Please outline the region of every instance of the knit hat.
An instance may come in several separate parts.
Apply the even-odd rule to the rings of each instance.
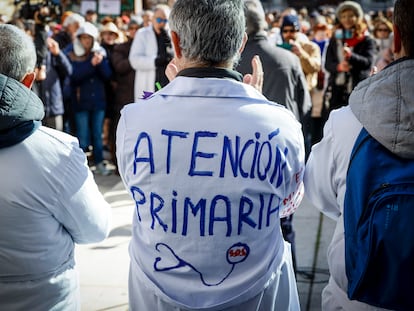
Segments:
[[[300,26],[299,19],[297,15],[288,15],[284,16],[281,27],[281,29],[282,31],[284,27],[289,26],[293,26],[296,31],[298,31],[300,30]]]
[[[343,11],[348,10],[352,10],[356,15],[358,19],[362,19],[364,15],[363,11],[359,3],[352,1],[343,1],[338,7],[336,11],[336,16],[338,19],[340,15]]]

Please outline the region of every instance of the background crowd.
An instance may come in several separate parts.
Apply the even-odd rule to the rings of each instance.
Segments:
[[[116,166],[114,136],[122,107],[144,96],[144,92],[151,93],[169,83],[164,72],[173,55],[169,34],[168,17],[170,9],[167,5],[157,5],[151,10],[145,10],[136,15],[124,12],[119,16],[99,16],[96,11],[90,10],[83,15],[69,10],[57,17],[45,7],[34,13],[31,20],[18,15],[13,19],[2,16],[2,22],[15,24],[31,35],[35,41],[38,57],[38,75],[33,89],[41,98],[45,107],[44,125],[73,134],[79,139],[81,146],[89,156],[91,167],[98,173],[105,175],[111,174]],[[314,10],[289,8],[265,12],[265,20],[257,22],[261,25],[249,33],[249,42],[257,41],[258,36],[273,48],[266,53],[274,60],[264,64],[264,96],[288,107],[302,124],[308,155],[311,145],[320,140],[324,123],[331,110],[346,105],[350,92],[357,83],[367,77],[374,65],[380,70],[393,60],[391,47],[392,39],[392,10],[363,12],[360,6],[347,0],[338,7],[325,6]],[[257,51],[247,48],[242,56],[237,70],[244,74],[250,71],[249,57],[254,52],[265,58],[263,50]],[[286,73],[283,84],[280,79],[281,68],[275,62],[283,63],[290,59],[297,73]],[[340,16],[340,9],[351,8],[346,12],[357,17]],[[357,28],[355,35],[347,30]],[[274,85],[283,85],[284,92]],[[292,83],[292,74],[297,81]],[[294,57],[299,59],[298,65]]]
[[[140,264],[131,264],[130,290],[136,288],[141,295],[146,296],[147,280],[141,273],[155,274],[187,266],[197,272],[192,280],[208,287],[221,285],[224,280],[234,283],[230,289],[214,293],[212,301],[204,301],[204,294],[185,283],[188,291],[194,290],[195,301],[184,295],[175,301],[185,306],[220,305],[242,287],[253,299],[241,303],[264,306],[279,300],[286,303],[286,309],[298,309],[298,300],[294,282],[295,264],[295,248],[292,216],[303,195],[303,174],[307,193],[317,207],[334,219],[341,218],[349,151],[361,126],[371,130],[393,148],[402,146],[401,154],[412,159],[412,141],[406,147],[378,134],[396,126],[391,114],[380,113],[395,106],[395,111],[401,111],[401,104],[392,98],[412,99],[410,81],[407,77],[412,67],[411,17],[404,10],[408,2],[397,0],[395,24],[391,24],[393,10],[366,13],[356,1],[344,1],[334,8],[323,8],[310,12],[288,8],[282,11],[264,12],[258,0],[234,1],[237,5],[221,0],[218,7],[188,0],[178,0],[170,16],[170,6],[162,4],[137,16],[98,16],[93,10],[85,13],[66,12],[55,17],[47,6],[36,8],[31,18],[21,16],[6,22],[21,28],[3,25],[3,49],[5,74],[0,75],[6,86],[4,105],[13,102],[18,109],[26,98],[13,96],[8,90],[20,91],[19,81],[39,96],[26,96],[36,104],[23,113],[6,115],[5,148],[16,145],[26,153],[40,154],[51,160],[50,150],[60,159],[60,152],[68,150],[63,156],[69,158],[75,145],[62,132],[73,134],[79,142],[79,174],[68,166],[63,173],[72,172],[71,181],[84,174],[91,185],[93,195],[98,192],[88,167],[80,163],[87,153],[90,167],[97,173],[107,175],[113,173],[108,164],[113,164],[136,202],[137,212],[129,255]],[[266,255],[261,258],[249,259],[247,267],[253,276],[261,276],[264,269],[269,280],[259,279],[259,294],[249,286],[253,279],[244,278],[240,270],[229,278],[237,261],[227,260],[233,267],[218,283],[209,282],[191,263],[178,257],[178,266],[165,267],[157,265],[161,258],[156,257],[154,265],[142,265],[150,262],[161,245],[176,253],[167,244],[158,242],[162,232],[164,241],[179,248],[209,271],[210,264],[191,251],[193,239],[187,237],[188,206],[195,189],[211,194],[219,188],[226,194],[216,195],[211,202],[209,233],[212,249],[220,246],[226,255],[247,258],[250,249],[247,244],[237,243],[240,235]],[[253,140],[249,139],[232,167],[234,176],[224,174],[227,147],[232,154],[230,134],[224,140],[221,179],[211,178],[213,171],[195,169],[195,158],[214,158],[220,151],[213,153],[195,152],[200,137],[214,138],[230,128],[237,129],[243,138],[250,137],[252,127],[257,133],[250,175],[242,169],[245,152]],[[343,247],[330,252],[330,282],[323,295],[323,306],[327,309],[343,302],[335,300],[345,291],[347,280],[342,263]],[[278,196],[281,210],[269,210],[266,229],[271,231],[264,244],[251,229],[256,227],[251,214],[255,199],[239,196],[244,186],[247,194],[260,194],[261,214],[263,210],[263,195]],[[157,139],[155,151],[160,152],[161,135],[168,136],[167,171],[154,170],[151,135]],[[24,62],[21,38],[32,51],[29,67],[35,66],[35,72],[21,72],[15,77],[12,69],[13,53],[19,54]],[[182,235],[189,244],[176,239],[177,209],[179,198],[177,188],[186,193]],[[276,163],[282,164],[269,179],[265,177],[272,160],[270,141],[260,147],[260,132],[269,132],[268,140],[276,139]],[[173,162],[179,167],[170,175],[172,136],[186,138],[192,130],[196,135],[194,140],[185,140]],[[214,237],[214,222],[227,220],[226,237],[234,244],[229,250]],[[172,232],[159,216],[164,203],[163,196],[172,199]],[[231,205],[239,199],[238,235],[232,235]],[[158,274],[171,298],[176,289],[175,279],[168,274]],[[217,200],[224,200],[229,219],[214,216]],[[269,146],[269,165],[261,176],[260,165],[264,145]],[[108,234],[109,218],[93,221],[100,224],[97,240]],[[343,243],[342,222],[338,222],[332,248]],[[56,162],[37,165],[39,176],[46,176]],[[184,169],[189,165],[181,154],[186,148],[192,151],[191,167],[187,177]],[[281,231],[278,222],[269,226],[270,214],[277,211],[281,219]],[[131,309],[140,307],[145,299],[130,297]],[[148,138],[148,157],[142,155],[139,144]],[[199,230],[200,242],[205,240],[203,213]],[[251,186],[257,157],[257,189]],[[149,226],[147,240],[139,233],[140,226]],[[4,48],[9,42],[14,43],[14,52],[6,55]],[[382,77],[394,75],[402,89]],[[144,212],[142,219],[138,207],[150,206],[150,217]],[[148,105],[126,105],[146,97]],[[264,78],[263,89],[253,90],[256,82]],[[231,111],[234,123],[228,124],[231,105],[242,106]],[[46,150],[36,135],[48,141],[51,147]],[[279,266],[283,268],[280,278],[271,275]],[[411,114],[408,110],[403,121],[409,126]],[[217,133],[203,130],[213,125],[218,127]],[[144,169],[136,171],[141,162],[150,162]],[[153,310],[153,300],[147,300],[147,310]],[[191,131],[177,131],[186,123]],[[239,177],[242,182],[235,185],[232,177]],[[224,26],[221,33],[212,21]],[[194,216],[200,206],[191,206]],[[276,296],[284,290],[289,292],[283,297]],[[139,270],[144,266],[153,267],[149,271]],[[154,197],[161,204],[154,209]],[[211,33],[216,35],[202,39],[198,38]],[[130,143],[139,134],[136,146]],[[192,105],[195,97],[202,105]],[[278,170],[279,174],[274,188],[273,181]],[[145,193],[150,193],[150,203],[146,201]],[[410,21],[409,27],[403,28],[405,20]],[[164,130],[165,123],[175,130]],[[161,297],[156,284],[152,289]],[[280,127],[273,131],[275,119]],[[252,227],[243,233],[243,225]],[[193,180],[200,180],[201,190]],[[270,244],[281,248],[269,250]],[[371,108],[364,111],[362,102]],[[56,146],[59,140],[66,149]],[[166,190],[166,186],[173,186],[171,193]],[[83,182],[79,178],[74,190]],[[66,248],[71,254],[73,243]],[[63,181],[63,176],[50,187]],[[206,198],[199,203],[205,208]],[[258,230],[262,230],[260,214]],[[211,149],[218,145],[211,140]],[[68,199],[77,198],[68,192]],[[269,100],[286,106],[287,110]],[[154,230],[155,219],[160,226]],[[170,308],[176,303],[165,302]],[[201,24],[207,17],[208,25]],[[23,114],[33,112],[34,117]],[[237,297],[231,304],[240,302]],[[371,81],[376,88],[372,92]],[[216,105],[222,109],[210,109]]]

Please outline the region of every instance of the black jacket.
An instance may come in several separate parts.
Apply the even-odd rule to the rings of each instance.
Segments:
[[[270,100],[278,103],[288,108],[303,125],[307,124],[311,106],[311,101],[307,86],[306,80],[298,57],[292,53],[281,48],[270,45],[264,33],[259,33],[254,35],[250,35],[243,52],[242,53],[240,62],[236,70],[243,74],[252,73],[251,61],[254,55],[259,55],[263,66],[264,74],[263,95]]]

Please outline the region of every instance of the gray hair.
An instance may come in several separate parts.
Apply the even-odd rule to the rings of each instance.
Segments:
[[[246,31],[248,35],[255,34],[262,31],[266,31],[267,25],[265,18],[265,14],[261,2],[258,0],[245,0],[244,9],[246,21]]]
[[[154,7],[153,12],[154,13],[160,10],[163,11],[166,16],[169,17],[169,15],[171,11],[170,7],[168,5],[164,4],[159,4]]]
[[[245,21],[243,7],[243,0],[177,0],[174,5],[170,15],[170,29],[178,34],[183,55],[190,60],[206,66],[214,66],[230,62],[234,65],[238,60],[240,46],[241,48],[245,27]]]
[[[32,38],[23,31],[12,25],[4,24],[0,26],[0,73],[19,81],[21,81],[25,75],[30,72],[33,72],[36,64],[36,50]]]

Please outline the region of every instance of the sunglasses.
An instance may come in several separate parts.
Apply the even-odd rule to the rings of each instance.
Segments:
[[[157,23],[167,23],[168,21],[168,19],[165,19],[158,17],[155,19]]]
[[[295,33],[298,32],[294,29],[283,29],[282,33]]]

